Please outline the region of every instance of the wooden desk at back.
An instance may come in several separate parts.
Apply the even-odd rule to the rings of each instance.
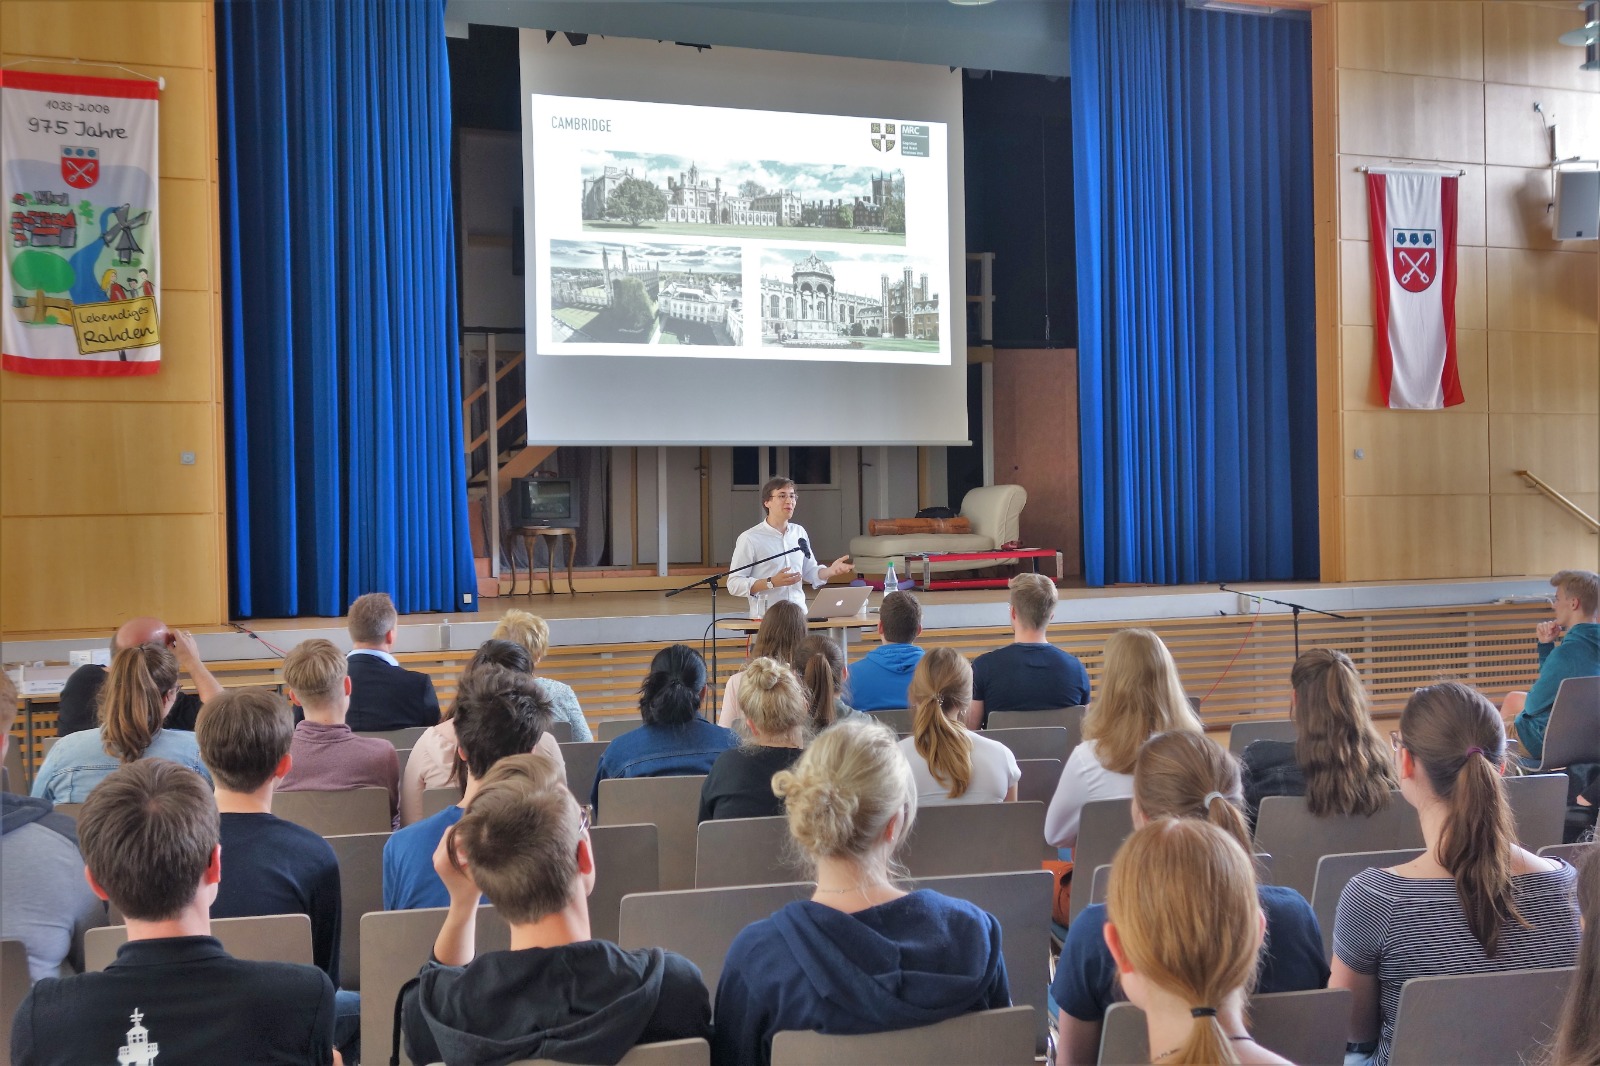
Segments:
[[[849,661],[850,643],[849,636],[852,630],[875,630],[879,622],[875,614],[867,617],[859,616],[806,621],[807,629],[811,631],[831,631],[836,633],[847,662]],[[723,631],[736,632],[752,637],[759,628],[761,620],[752,618],[735,617],[717,619],[716,628]]]

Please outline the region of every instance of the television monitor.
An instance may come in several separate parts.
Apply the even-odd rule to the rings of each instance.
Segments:
[[[560,526],[576,528],[581,524],[580,483],[578,478],[524,477],[514,480],[512,488],[512,515],[517,526]]]

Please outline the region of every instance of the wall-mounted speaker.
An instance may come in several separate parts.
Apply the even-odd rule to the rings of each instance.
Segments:
[[[1556,196],[1554,219],[1555,238],[1559,240],[1600,240],[1600,169],[1562,169],[1555,170]]]

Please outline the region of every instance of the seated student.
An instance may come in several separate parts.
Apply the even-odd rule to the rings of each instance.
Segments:
[[[313,961],[338,989],[342,922],[341,880],[337,858],[327,841],[311,830],[271,814],[274,789],[291,767],[291,743],[295,727],[289,705],[279,696],[264,688],[230,689],[204,705],[195,731],[202,755],[214,776],[222,846],[228,862],[209,913],[213,919],[304,913],[311,921]],[[360,997],[340,990],[336,1004],[335,1045],[345,1051],[357,1034]]]
[[[710,1003],[700,971],[682,956],[653,947],[626,951],[612,943],[591,938],[587,898],[594,886],[595,868],[587,818],[550,763],[537,755],[516,755],[500,761],[485,777],[468,811],[442,839],[434,855],[434,868],[448,891],[450,909],[416,984],[404,993],[402,1016],[406,1050],[413,1062],[465,1064],[533,1059],[605,1064],[617,1063],[635,1044],[710,1036]],[[481,892],[510,926],[510,949],[475,956],[475,925]]]
[[[1237,1063],[1287,1066],[1289,1061],[1255,1043],[1245,1028],[1246,999],[1260,952],[1266,922],[1259,904],[1252,860],[1231,834],[1195,818],[1162,818],[1139,829],[1120,847],[1112,866],[1104,937],[1127,998],[1144,1011],[1151,1062],[1191,1064]]]
[[[113,658],[122,650],[150,643],[171,648],[182,672],[192,678],[197,692],[179,692],[162,723],[169,729],[192,731],[203,702],[220,693],[223,689],[201,660],[196,642],[188,631],[170,628],[160,618],[140,617],[129,620],[118,628],[111,641],[110,653]],[[96,728],[99,723],[98,711],[101,691],[108,673],[108,667],[93,663],[88,663],[77,668],[69,677],[60,695],[57,727],[59,736]]]
[[[430,676],[424,672],[404,669],[393,656],[398,618],[394,605],[388,594],[375,592],[359,596],[350,607],[346,625],[352,642],[348,670],[353,685],[347,722],[354,731],[375,732],[436,725],[440,719],[438,701]]]
[[[1336,906],[1331,987],[1351,988],[1356,998],[1350,1039],[1358,1044],[1378,1039],[1373,1066],[1387,1064],[1402,984],[1413,977],[1573,965],[1580,934],[1572,897],[1576,875],[1570,864],[1534,855],[1519,846],[1500,771],[1506,758],[1505,728],[1497,710],[1480,692],[1457,682],[1446,682],[1414,691],[1402,713],[1398,738],[1401,793],[1418,812],[1427,851],[1420,858],[1390,869],[1367,869],[1348,882]]]
[[[460,820],[484,777],[495,763],[509,756],[532,753],[551,719],[545,697],[530,675],[487,664],[465,674],[459,684],[454,717],[458,757],[465,767],[466,779],[461,802],[393,833],[383,850],[383,890],[385,911],[447,906],[450,894],[433,869],[432,855],[446,831]]]
[[[527,651],[531,662],[530,671],[535,670],[546,655],[549,645],[549,628],[545,620],[529,612],[513,608],[507,611],[491,634],[491,638],[513,642]],[[552,678],[537,676],[536,680],[550,703],[555,720],[568,722],[571,727],[573,742],[591,742],[594,738],[577,700],[575,691],[568,685]]]
[[[744,670],[743,722],[749,741],[720,753],[702,785],[698,821],[782,815],[784,803],[773,794],[772,778],[780,771],[789,769],[802,754],[809,722],[806,693],[790,667],[766,658],[757,658]]]
[[[1551,600],[1554,619],[1536,625],[1539,676],[1530,691],[1509,693],[1501,709],[1505,719],[1512,722],[1523,747],[1535,765],[1542,757],[1543,744],[1551,710],[1562,681],[1570,678],[1600,675],[1600,597],[1600,576],[1588,570],[1564,570],[1554,575],[1549,583],[1557,589]]]
[[[423,733],[416,741],[402,773],[400,806],[401,824],[409,826],[422,818],[423,793],[428,789],[451,786],[462,787],[463,762],[459,759],[454,717],[455,709],[453,704],[441,722]],[[458,699],[461,684],[469,674],[487,665],[499,666],[517,673],[531,675],[533,660],[523,646],[513,641],[492,638],[483,643],[463,670],[458,682]],[[565,767],[564,757],[554,734],[542,732],[534,749],[544,754],[558,766]],[[533,681],[546,696],[551,691],[538,677]]]
[[[21,940],[26,948],[32,981],[79,972],[83,969],[83,936],[88,929],[107,924],[106,908],[85,883],[74,819],[53,811],[49,802],[0,791],[0,938]],[[8,674],[0,669],[0,758],[6,753],[17,712],[17,693]]]
[[[849,673],[843,650],[836,640],[824,633],[812,633],[802,642],[797,673],[806,692],[809,711],[810,728],[814,733],[857,712],[844,699]]]
[[[1600,1014],[1595,1008],[1600,1001],[1600,850],[1591,844],[1578,862],[1577,896],[1580,909],[1582,932],[1575,972],[1571,980],[1550,1058],[1553,1066],[1578,1066],[1600,1062]]]
[[[1318,818],[1339,815],[1369,816],[1386,807],[1398,785],[1391,750],[1371,722],[1368,698],[1354,665],[1344,652],[1318,647],[1302,653],[1291,670],[1290,714],[1298,732],[1295,741],[1257,740],[1242,753],[1245,806],[1253,829],[1261,800],[1268,796],[1306,796],[1309,812]]]
[[[644,724],[612,740],[601,755],[590,801],[598,811],[600,782],[612,778],[707,775],[722,752],[737,747],[739,742],[732,730],[708,722],[698,712],[707,692],[705,663],[696,650],[679,643],[658,651],[652,660],[650,672],[640,689],[640,709]]]
[[[278,791],[340,791],[379,786],[389,792],[392,826],[399,827],[399,765],[397,751],[390,742],[380,737],[365,737],[355,734],[345,722],[351,689],[346,657],[328,640],[312,639],[298,644],[285,659],[283,670],[286,693],[292,703],[302,708],[306,718],[295,725],[290,751],[291,769],[276,786]]]
[[[105,971],[38,981],[17,1012],[12,1028],[12,1066],[83,1066],[90,1063],[141,1062],[204,1063],[298,1064],[320,1066],[337,1061],[331,1045],[335,993],[327,975],[310,966],[233,959],[210,934],[209,910],[222,874],[218,816],[209,785],[190,769],[154,757],[118,768],[86,799],[78,825],[89,885],[125,916],[128,940]]]
[[[1090,694],[1089,679],[1080,659],[1049,644],[1047,630],[1059,596],[1052,580],[1037,573],[1023,573],[1010,580],[1010,619],[1015,642],[982,655],[974,662],[974,698],[966,722],[973,730],[983,727],[991,711],[1028,711],[1087,705]]]
[[[1089,708],[1082,726],[1083,740],[1070,754],[1046,813],[1045,841],[1058,848],[1075,847],[1082,808],[1090,801],[1126,798],[1132,795],[1132,773],[1139,748],[1151,735],[1179,729],[1203,734],[1204,728],[1189,702],[1169,650],[1155,633],[1140,628],[1115,631],[1106,642],[1100,695]]]
[[[193,733],[164,728],[163,723],[178,694],[179,666],[173,652],[162,644],[146,644],[118,651],[100,695],[100,727],[63,736],[50,750],[33,781],[32,796],[57,803],[83,803],[98,784],[116,768],[144,758],[164,758],[189,767],[210,781]]]
[[[1180,731],[1155,735],[1141,747],[1134,769],[1133,822],[1137,828],[1161,818],[1197,819],[1219,827],[1248,854],[1252,842],[1243,816],[1238,764],[1223,748],[1199,733]],[[1123,998],[1116,965],[1105,940],[1106,906],[1092,903],[1071,923],[1050,990],[1050,1002],[1059,1009],[1057,1066],[1097,1062],[1103,1017],[1113,1003]],[[1266,922],[1266,938],[1260,950],[1260,971],[1253,991],[1268,993],[1325,988],[1330,973],[1317,920],[1307,901],[1291,888],[1258,883],[1255,893]]]
[[[914,642],[921,633],[921,605],[911,592],[895,591],[884,596],[879,612],[878,632],[882,642],[853,665],[849,685],[849,702],[859,711],[873,711],[908,707],[907,692],[913,673],[925,651]]]
[[[972,693],[972,670],[966,659],[952,648],[940,647],[932,650],[918,662],[908,690],[912,719],[912,733],[898,744],[912,771],[918,795],[918,806],[1015,801],[1021,771],[1011,750],[998,741],[967,729],[964,724]]]
[[[752,640],[749,658],[768,658],[803,670],[802,646],[808,634],[804,607],[789,600],[780,600],[768,607]],[[729,729],[742,717],[740,694],[742,672],[731,676],[725,684],[722,708],[718,717],[718,724]]]
[[[773,1035],[784,1030],[809,1030],[835,1034],[867,1034],[928,1025],[972,1011],[1009,1006],[1010,997],[998,920],[971,904],[924,888],[907,892],[892,881],[892,864],[914,821],[917,803],[911,772],[889,729],[865,716],[853,716],[818,735],[794,768],[774,777],[773,790],[785,799],[791,837],[814,866],[816,887],[810,900],[793,902],[740,932],[730,947],[717,988],[712,1059],[717,1066],[769,1063]]]

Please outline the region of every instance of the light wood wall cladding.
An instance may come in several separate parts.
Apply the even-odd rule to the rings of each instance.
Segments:
[[[1313,94],[1318,224],[1319,486],[1324,580],[1413,579],[1544,574],[1563,567],[1600,565],[1600,539],[1523,483],[1514,471],[1530,468],[1586,508],[1600,495],[1600,261],[1594,242],[1555,242],[1546,205],[1553,198],[1547,120],[1557,123],[1561,156],[1600,157],[1600,78],[1578,71],[1582,52],[1556,44],[1557,35],[1582,23],[1579,9],[1561,4],[1387,0],[1334,0],[1313,12]],[[1392,161],[1435,163],[1465,171],[1460,181],[1457,316],[1459,366],[1466,403],[1444,412],[1391,412],[1379,401],[1373,357],[1372,285],[1365,177],[1357,168]]]
[[[8,0],[0,6],[0,62],[36,57],[117,63],[167,80],[160,98],[160,158],[163,362],[159,374],[144,378],[62,379],[0,373],[0,624],[6,635],[60,630],[108,630],[134,614],[157,614],[179,625],[215,624],[227,620],[227,591],[214,23],[212,4],[147,0],[107,3],[78,0]],[[26,65],[23,70],[119,77],[122,72],[62,63]],[[180,465],[183,451],[195,452],[195,465]]]

